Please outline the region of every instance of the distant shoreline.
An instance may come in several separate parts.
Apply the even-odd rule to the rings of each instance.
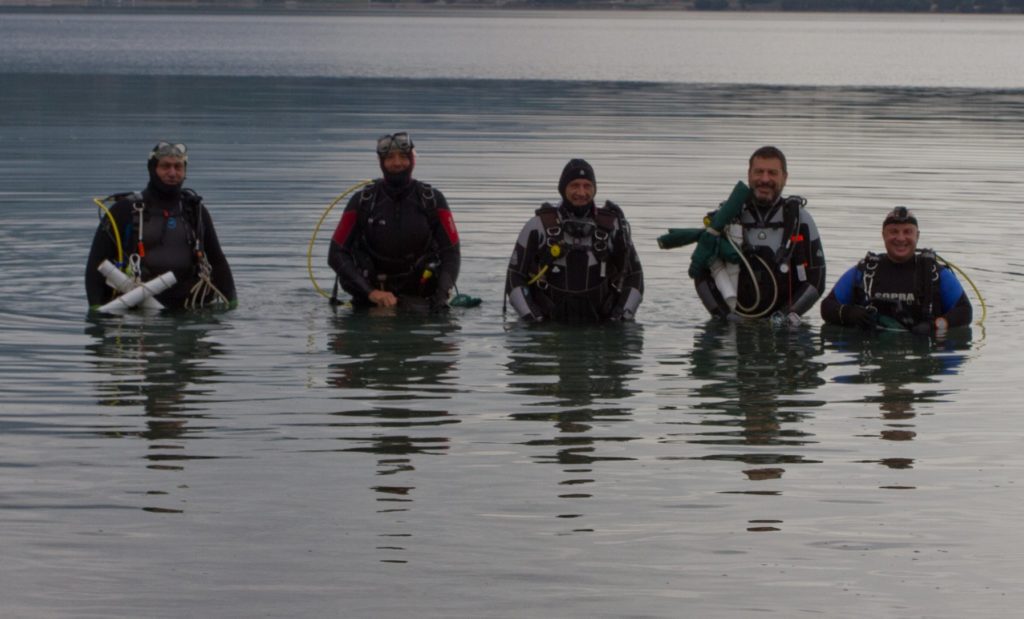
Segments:
[[[1003,14],[1024,14],[1024,0],[401,0],[393,2],[378,0],[0,0],[0,12],[70,12],[77,11],[121,13],[128,12],[193,13],[197,12],[319,14],[344,13],[375,14],[432,14],[465,11],[562,12],[589,11],[690,11],[702,13],[748,12],[880,13]]]

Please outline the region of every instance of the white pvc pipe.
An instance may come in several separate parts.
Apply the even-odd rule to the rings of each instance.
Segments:
[[[114,289],[123,294],[129,292],[137,286],[135,281],[107,260],[104,260],[98,267],[99,272],[104,276],[107,284]],[[152,296],[146,296],[142,302],[142,308],[149,309],[159,310],[165,307]]]
[[[108,261],[104,260],[98,267],[99,272],[104,275],[107,285],[119,292],[123,294],[128,292],[137,286],[136,281],[127,275]],[[163,309],[163,305],[152,296],[147,296],[142,303],[143,308],[156,310]]]
[[[719,258],[710,263],[710,270],[715,282],[716,287],[731,311],[736,311],[738,282],[740,268],[738,264],[727,263]],[[731,224],[726,227],[725,233],[732,239],[734,244],[739,247],[742,242],[742,224]]]
[[[176,283],[176,278],[172,270],[147,282],[144,282],[99,308],[99,312],[114,313],[135,307],[147,299],[159,294],[172,286]]]

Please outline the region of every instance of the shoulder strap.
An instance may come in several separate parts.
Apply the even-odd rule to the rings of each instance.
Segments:
[[[377,189],[380,181],[379,178],[362,189],[358,195],[359,199],[357,210],[360,227],[365,227],[367,224],[376,202]]]
[[[783,234],[782,244],[775,253],[776,265],[788,264],[799,244],[806,241],[800,233],[800,211],[806,203],[805,199],[799,196],[788,196],[784,201],[781,208],[783,216],[782,228]]]
[[[606,201],[603,207],[595,209],[595,222],[598,227],[609,233],[615,230],[616,223],[624,216],[619,206],[610,201]]]
[[[200,255],[204,255],[204,250],[203,243],[204,233],[202,213],[203,199],[198,193],[188,187],[182,190],[181,202],[187,225],[191,225],[191,233],[194,237],[192,243],[194,250]]]
[[[561,220],[557,207],[546,202],[534,212],[539,217],[544,228],[545,232],[549,239],[556,238],[559,243],[562,237]]]
[[[534,213],[541,221],[545,236],[545,245],[540,252],[539,259],[540,267],[551,264],[560,253],[563,240],[563,231],[561,223],[561,219],[558,208],[549,203],[545,202]]]
[[[919,249],[916,256],[917,262],[917,291],[922,309],[922,318],[928,322],[934,317],[934,297],[939,281],[938,261],[934,251],[930,249]]]
[[[874,280],[880,261],[880,256],[873,252],[869,251],[862,260],[858,263],[857,267],[863,274],[860,284],[863,288],[866,299],[870,304],[871,298],[871,292]],[[855,282],[854,287],[858,287],[858,282]]]
[[[857,267],[858,269],[863,271],[867,269],[869,264],[871,269],[877,268],[877,264],[880,259],[879,255],[873,252],[868,251],[865,256],[858,262]]]
[[[785,199],[783,206],[783,219],[784,229],[788,235],[792,236],[798,234],[799,230],[800,211],[806,204],[806,199],[800,196],[790,196]]]
[[[430,184],[418,181],[413,181],[417,183],[417,188],[420,199],[421,210],[427,218],[431,229],[435,229],[440,220],[438,213],[438,204],[436,194],[434,190]]]

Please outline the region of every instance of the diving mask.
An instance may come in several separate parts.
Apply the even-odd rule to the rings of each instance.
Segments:
[[[397,132],[399,133],[389,134],[379,137],[377,143],[377,153],[379,157],[384,157],[394,150],[407,154],[413,150],[414,146],[412,139],[407,132]]]
[[[160,141],[152,150],[150,155],[150,159],[158,160],[167,157],[175,157],[187,162],[187,148],[185,144],[181,143],[172,143],[164,141]]]
[[[913,213],[906,206],[896,206],[893,210],[888,213],[883,223],[883,228],[888,225],[893,224],[910,224],[917,226],[918,222]]]

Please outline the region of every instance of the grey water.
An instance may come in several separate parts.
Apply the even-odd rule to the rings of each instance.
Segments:
[[[1003,617],[1023,603],[1020,341],[1024,267],[1019,248],[1024,144],[1024,18],[1002,17],[649,13],[195,14],[25,12],[0,15],[0,563],[0,602],[9,617]],[[789,154],[789,193],[804,195],[823,235],[831,284],[880,240],[879,219],[895,204],[908,204],[922,221],[922,240],[969,275],[977,320],[971,329],[940,340],[893,334],[872,338],[823,326],[815,308],[797,330],[709,322],[686,277],[687,250],[659,251],[654,240],[668,227],[692,227],[744,177],[749,152],[770,142]],[[483,298],[483,305],[438,317],[334,310],[317,292],[307,272],[329,290],[326,245],[340,208],[313,231],[331,202],[355,183],[377,174],[373,138],[403,128],[418,142],[417,176],[441,189],[452,204],[464,248],[460,291]],[[234,271],[241,303],[236,311],[185,316],[89,316],[83,289],[84,262],[99,215],[91,199],[144,186],[147,150],[159,139],[183,140],[190,146],[189,184],[205,197]],[[542,201],[555,199],[558,171],[571,156],[586,156],[596,167],[599,198],[618,202],[630,218],[648,288],[636,323],[608,328],[523,327],[502,313],[503,270],[518,230]]]

